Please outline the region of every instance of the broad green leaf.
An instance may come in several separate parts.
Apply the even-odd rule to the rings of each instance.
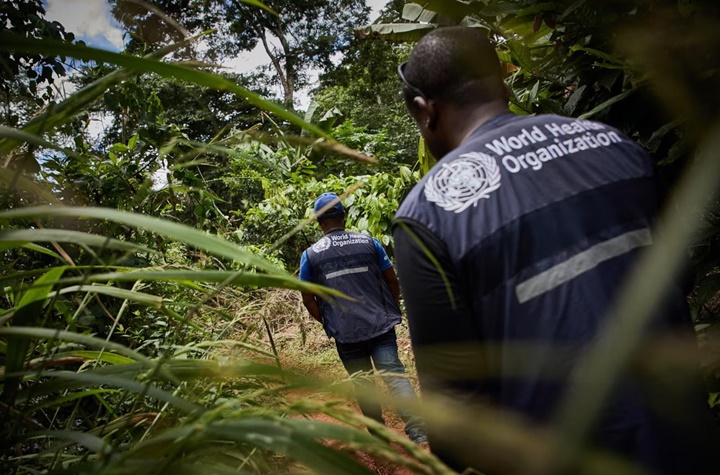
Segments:
[[[274,274],[284,275],[288,274],[267,260],[217,236],[208,234],[185,225],[144,215],[106,208],[41,206],[23,208],[0,212],[0,219],[12,219],[45,216],[57,217],[62,216],[91,218],[116,222],[148,230],[206,251],[210,253],[237,261],[249,266],[253,266],[267,271]]]
[[[58,281],[67,267],[61,267],[53,268],[35,281],[32,287],[31,287],[25,292],[15,308],[17,310],[34,302],[46,300],[51,292],[52,286],[45,283]]]
[[[37,252],[48,255],[62,261],[64,260],[60,255],[42,246],[32,243],[27,243],[20,246],[20,247]],[[5,244],[10,244],[8,243],[2,243]]]
[[[88,246],[129,251],[157,254],[159,252],[140,245],[129,242],[103,236],[71,230],[57,229],[23,229],[21,230],[14,230],[0,231],[0,242],[6,243],[19,242],[65,242],[83,244]]]
[[[608,100],[597,106],[591,110],[579,116],[579,119],[588,119],[593,116],[609,107],[614,104],[624,99],[636,91],[633,89],[629,89]]]
[[[466,1],[458,0],[424,0],[421,3],[425,9],[433,11],[447,17],[453,18],[458,21],[473,13],[477,13],[476,8]],[[481,2],[483,3],[476,6],[478,10],[483,10],[488,2]]]
[[[568,7],[558,19],[558,21],[562,21],[563,20],[585,4],[587,0],[577,0],[577,1]]]
[[[45,299],[49,296],[52,289],[52,285],[44,285],[48,282],[57,281],[65,271],[65,267],[57,267],[49,270],[35,281],[32,287],[26,290],[15,306],[10,327],[0,327],[2,331],[26,330],[34,325],[39,321]],[[5,369],[6,373],[15,373],[23,367],[30,347],[29,339],[16,334],[14,338],[7,338]],[[20,378],[14,377],[8,377],[0,395],[5,403],[12,406],[20,383]]]
[[[618,66],[624,65],[624,61],[620,58],[593,48],[584,47],[580,45],[574,45],[569,49],[572,51],[582,51],[603,59],[609,63]]]
[[[582,97],[588,85],[582,85],[573,92],[564,106],[564,109],[567,114],[572,115],[574,111]]]
[[[129,150],[133,150],[139,138],[139,136],[138,134],[134,134],[129,140],[127,146]]]
[[[419,140],[418,151],[418,161],[420,176],[423,176],[428,173],[433,166],[437,163],[437,161],[432,154],[429,149],[424,139],[421,136]]]
[[[428,10],[421,5],[414,3],[406,3],[403,7],[402,14],[402,18],[411,22],[426,23],[433,23],[436,19],[439,13],[429,10]]]
[[[417,42],[426,34],[437,27],[433,24],[396,23],[390,24],[382,24],[368,25],[355,30],[355,35],[362,39],[369,39],[380,38],[385,40],[401,42]]]
[[[319,107],[319,103],[315,101],[312,101],[309,106],[304,116],[304,120],[309,123],[311,123],[315,113]],[[303,129],[301,132],[301,136],[305,136],[309,134],[307,129]]]

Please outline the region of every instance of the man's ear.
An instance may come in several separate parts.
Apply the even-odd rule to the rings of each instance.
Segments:
[[[432,100],[428,100],[417,95],[413,100],[419,112],[418,117],[418,121],[421,127],[431,131],[434,130],[437,124],[437,108],[435,102]]]

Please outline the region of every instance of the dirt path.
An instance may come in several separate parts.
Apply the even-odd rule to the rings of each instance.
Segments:
[[[370,454],[356,450],[349,450],[350,454],[358,461],[375,473],[379,475],[416,475],[416,473],[406,468],[390,462],[377,458]],[[318,414],[312,417],[318,421],[339,424],[339,422],[333,418],[324,414]],[[388,425],[392,430],[402,436],[404,436],[402,422],[398,425]],[[402,448],[393,444],[394,447],[398,453],[409,456]],[[342,448],[342,444],[328,444],[340,448]]]
[[[321,326],[310,322],[297,292],[281,290],[273,290],[265,300],[266,304],[263,308],[267,313],[267,320],[276,323],[272,330],[283,368],[308,376],[314,376],[321,380],[335,381],[348,377],[339,360],[334,344],[327,338]],[[379,475],[417,475],[413,471],[360,451],[350,449],[342,444],[332,443],[336,447],[345,449],[370,470]],[[398,353],[409,374],[414,373],[414,367],[407,328],[399,325],[396,329],[398,337]],[[301,391],[288,396],[292,398],[308,398],[327,403],[341,401],[342,405],[360,413],[358,406],[352,400],[333,395],[331,400],[327,394],[310,393]],[[404,424],[394,412],[384,411],[386,426],[401,437],[406,438],[404,431]],[[310,416],[314,420],[336,424],[343,424],[336,419],[321,412]],[[420,463],[399,446],[392,445],[396,452],[417,463]],[[277,315],[285,315],[281,322],[277,319]],[[378,380],[378,388],[385,387]]]
[[[359,462],[377,475],[416,475],[424,472],[416,472],[396,463],[391,462],[375,455],[351,448],[347,444],[337,441],[328,441],[326,445],[340,449],[349,454]],[[310,399],[316,402],[332,404],[336,408],[349,409],[361,415],[360,409],[354,401],[338,395],[332,395],[322,392],[316,392],[299,389],[286,394],[292,400]],[[407,439],[404,429],[404,423],[393,411],[383,410],[383,417],[387,427],[401,438]],[[309,413],[297,417],[308,418],[319,422],[350,426],[350,425],[322,412]],[[396,453],[416,465],[421,463],[411,455],[399,444],[391,442],[390,444]]]

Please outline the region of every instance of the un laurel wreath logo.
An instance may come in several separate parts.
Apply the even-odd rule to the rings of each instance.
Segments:
[[[323,238],[313,245],[312,248],[314,252],[319,253],[324,251],[330,248],[331,244],[331,240],[327,237],[323,237]]]
[[[501,186],[501,177],[500,168],[494,158],[481,152],[471,152],[462,155],[457,159],[442,166],[426,183],[424,193],[427,200],[436,204],[446,210],[459,213],[476,204],[482,198],[488,199],[490,194]]]

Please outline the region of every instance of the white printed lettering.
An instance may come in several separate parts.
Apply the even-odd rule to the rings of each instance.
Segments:
[[[569,154],[573,154],[578,152],[577,146],[576,148],[572,139],[570,139],[568,140],[563,141],[563,145],[566,147]]]
[[[507,141],[512,148],[518,150],[516,149],[520,149],[524,146],[523,145],[522,141],[517,137],[511,137],[507,139]]]
[[[545,124],[546,129],[553,134],[554,138],[565,134],[561,129],[556,123],[552,123],[550,124]]]
[[[607,134],[605,133],[600,133],[598,134],[597,134],[596,138],[600,144],[606,146],[610,144],[611,142]]]
[[[512,150],[508,143],[507,139],[502,136],[500,140],[493,140],[493,144],[488,143],[484,144],[494,153],[499,156],[503,153],[510,153]]]
[[[579,150],[586,150],[589,148],[587,144],[585,142],[582,137],[577,137],[579,138],[575,138],[575,144]]]
[[[527,162],[534,170],[538,170],[542,168],[542,163],[535,152],[528,152],[525,154],[525,158]]]
[[[538,142],[542,142],[547,140],[547,136],[536,126],[533,126],[532,130],[529,134]]]
[[[548,153],[548,149],[544,148],[541,148],[537,150],[537,154],[539,159],[544,162],[546,162],[552,159],[553,157]]]
[[[517,160],[512,155],[508,155],[502,158],[502,162],[504,166],[508,171],[512,173],[516,173],[520,171],[521,167]]]

